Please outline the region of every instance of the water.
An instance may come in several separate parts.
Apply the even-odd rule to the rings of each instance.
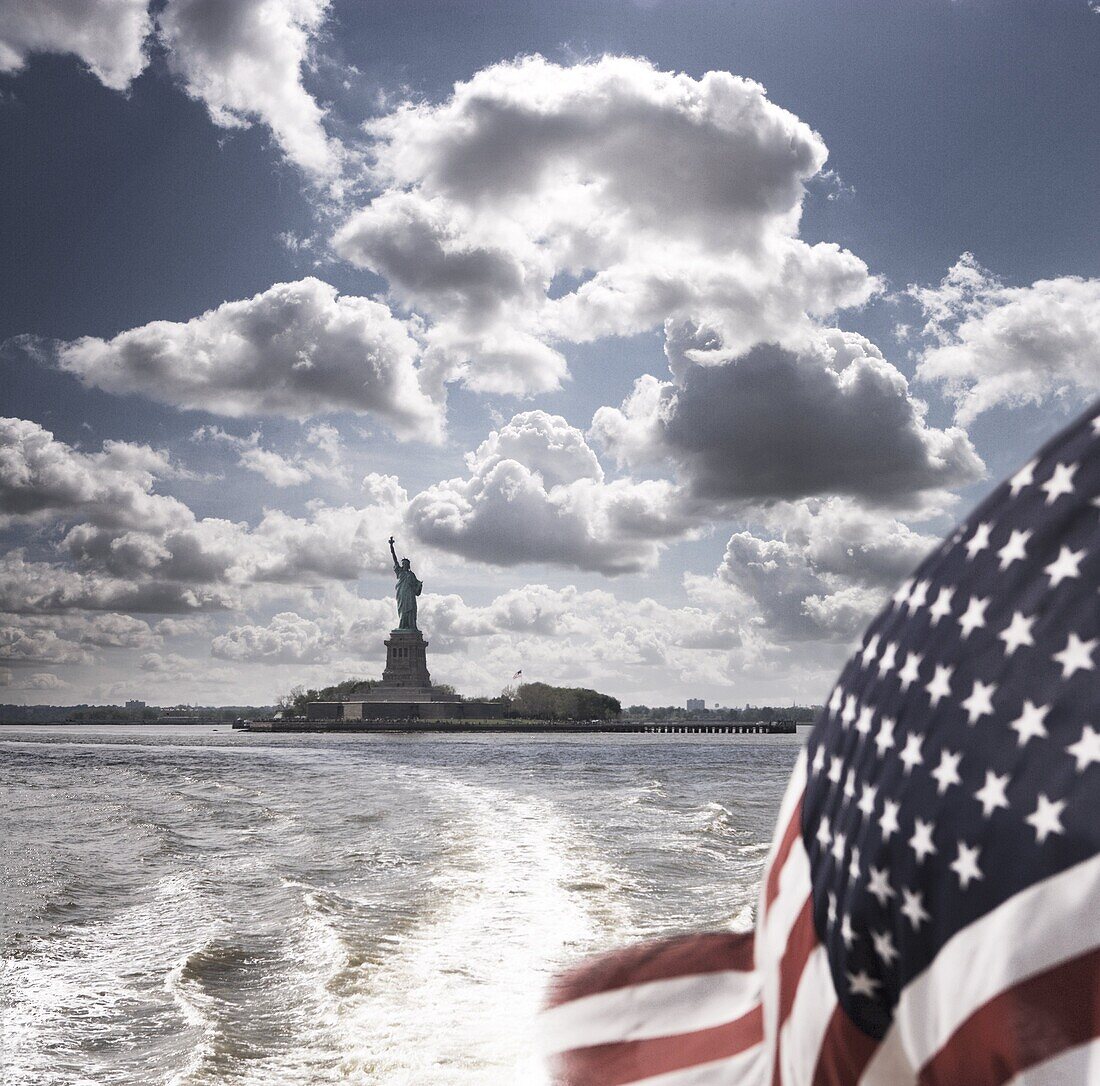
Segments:
[[[0,919],[0,1081],[9,1086],[280,1084],[536,1084],[544,1078],[531,1053],[532,1021],[548,976],[580,956],[641,937],[751,923],[756,891],[779,800],[801,738],[772,736],[249,736],[222,728],[0,727]]]

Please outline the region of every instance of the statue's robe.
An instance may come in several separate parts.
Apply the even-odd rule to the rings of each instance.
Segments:
[[[417,630],[416,620],[417,616],[417,597],[422,593],[422,582],[418,580],[412,570],[397,569],[396,595],[399,618],[399,629]]]

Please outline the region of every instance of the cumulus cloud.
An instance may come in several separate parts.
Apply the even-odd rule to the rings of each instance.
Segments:
[[[192,440],[219,442],[235,450],[241,467],[260,475],[273,485],[279,488],[303,484],[313,479],[327,479],[346,483],[347,477],[343,462],[343,442],[339,431],[333,426],[322,423],[308,428],[305,437],[305,444],[311,451],[304,451],[301,447],[287,455],[261,445],[262,433],[254,430],[248,437],[237,437],[216,426],[199,427],[192,436]]]
[[[937,541],[886,515],[868,510],[845,498],[832,498],[822,501],[779,503],[761,514],[766,536],[743,530],[730,536],[716,579],[736,590],[734,610],[743,614],[745,621],[761,625],[769,638],[779,641],[847,640],[857,635],[880,609],[889,593],[919,562]]]
[[[239,605],[239,596],[231,587],[223,584],[192,584],[148,577],[118,577],[93,569],[78,569],[66,564],[29,559],[24,548],[15,548],[0,557],[0,611],[27,614],[40,614],[76,610],[107,611],[162,614],[183,613],[201,610],[225,610]]]
[[[561,418],[538,410],[521,413],[494,432],[467,459],[468,477],[443,481],[420,492],[409,503],[408,520],[419,539],[441,549],[498,565],[542,562],[603,572],[612,575],[652,568],[664,543],[687,536],[694,525],[676,487],[664,480],[608,480],[582,433]]]
[[[564,67],[534,55],[484,68],[438,105],[407,102],[367,125],[374,142],[376,199],[349,217],[333,240],[343,257],[386,277],[393,298],[428,319],[426,360],[440,379],[459,379],[482,391],[533,392],[556,388],[567,370],[556,344],[638,333],[669,319],[709,320],[721,327],[728,344],[742,349],[869,298],[878,287],[861,260],[831,244],[810,245],[796,237],[806,183],[821,170],[827,153],[821,138],[806,123],[769,101],[761,85],[720,71],[697,78],[657,70],[644,60],[615,56]]]
[[[904,376],[865,337],[830,329],[797,348],[763,344],[732,360],[713,330],[695,328],[689,337],[675,327],[669,330],[670,359],[677,378],[670,382],[643,375],[620,408],[602,407],[594,416],[591,434],[619,463],[637,465],[672,460],[695,497],[718,501],[790,498],[834,493],[855,495],[870,501],[902,502],[923,491],[946,488],[978,479],[985,468],[964,431],[956,428],[941,430],[926,425],[925,405],[911,396]]]
[[[8,687],[12,689],[40,692],[68,689],[71,684],[52,673],[46,672],[38,672],[23,676],[17,681],[13,682],[11,673],[0,669],[0,686]]]
[[[147,494],[152,469],[165,462],[162,454],[140,447],[106,443],[103,452],[83,455],[33,424],[8,419],[13,440],[0,447],[3,511],[11,518],[80,521],[67,528],[57,547],[63,563],[28,559],[25,549],[13,549],[0,559],[0,612],[49,613],[81,610],[171,614],[239,607],[245,590],[262,584],[306,586],[333,580],[355,580],[366,570],[383,571],[389,566],[386,536],[402,529],[408,496],[395,477],[371,473],[363,479],[361,504],[328,505],[318,501],[308,504],[306,515],[297,517],[269,508],[255,525],[213,517],[199,518],[183,502]],[[308,431],[307,444],[338,454],[334,433],[324,428]],[[166,503],[145,508],[144,499]]]
[[[910,286],[909,293],[920,305],[927,319],[922,333],[931,341],[921,354],[916,376],[921,380],[941,383],[947,396],[955,401],[957,419],[966,423],[993,406],[1038,403],[1055,396],[1074,404],[1100,390],[1100,280],[1069,276],[1037,281],[1026,287],[1008,287],[982,267],[970,253],[964,253],[937,287]]]
[[[272,663],[296,663],[314,661],[321,655],[329,640],[318,623],[292,612],[283,612],[275,615],[267,625],[239,625],[214,638],[211,645],[212,656],[227,660]]]
[[[103,84],[115,90],[124,90],[141,72],[148,61],[144,43],[151,27],[146,0],[35,0],[34,4],[22,0],[0,0],[0,72],[14,72],[22,68],[30,54],[40,52],[67,53],[77,56]]]
[[[180,77],[187,93],[205,105],[214,123],[225,128],[244,127],[257,120],[267,126],[288,158],[310,175],[331,178],[341,166],[341,147],[324,132],[324,112],[303,85],[303,72],[310,66],[312,50],[327,16],[329,0],[176,0],[169,0],[157,17],[160,38],[166,48],[169,68]]]
[[[170,614],[240,607],[245,591],[262,584],[306,586],[333,580],[355,580],[366,570],[383,571],[389,566],[386,536],[401,529],[409,496],[394,477],[371,473],[363,480],[361,505],[310,503],[304,517],[269,508],[255,525],[213,517],[199,518],[181,501],[148,494],[154,471],[167,464],[164,455],[142,446],[105,443],[102,453],[82,454],[32,423],[6,419],[8,441],[0,446],[0,509],[11,519],[78,521],[67,528],[57,547],[63,563],[29,559],[24,549],[13,549],[0,559],[0,610],[15,613],[55,613],[81,610]],[[340,452],[336,433],[323,427],[308,431],[306,443],[328,459]],[[123,638],[125,631],[116,625],[112,637]],[[99,636],[108,637],[104,622]]]
[[[121,333],[110,340],[87,337],[62,345],[57,363],[87,384],[114,393],[135,393],[182,408],[202,410],[225,416],[278,415],[301,419],[321,413],[344,411],[372,414],[402,438],[439,439],[443,411],[422,390],[416,363],[419,348],[406,324],[394,318],[386,306],[363,297],[339,295],[335,288],[313,277],[296,282],[277,284],[247,300],[228,302],[187,322],[156,321]]]
[[[69,640],[59,637],[56,631],[48,628],[38,629],[9,624],[0,627],[0,657],[7,666],[39,666],[45,664],[83,664],[92,662],[93,657],[87,650]]]
[[[304,86],[303,77],[313,64],[313,53],[328,14],[329,0],[167,0],[156,17],[157,42],[164,48],[169,69],[178,77],[186,93],[206,106],[212,122],[223,128],[244,128],[255,122],[266,125],[286,157],[313,179],[334,181],[348,156],[341,144],[325,133],[325,112]],[[122,92],[145,68],[149,60],[145,43],[154,27],[147,0],[0,0],[0,72],[19,71],[31,53],[73,53],[108,87]]]
[[[157,477],[176,474],[166,454],[144,445],[106,441],[98,453],[83,453],[56,439],[52,433],[32,421],[14,418],[0,418],[0,524],[47,518],[78,518],[104,528],[136,527],[157,529],[183,523],[191,516],[185,505],[173,498],[152,493]]]

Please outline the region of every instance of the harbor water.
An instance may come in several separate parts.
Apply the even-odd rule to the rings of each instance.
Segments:
[[[751,924],[757,888],[780,798],[803,736],[644,735],[247,735],[221,727],[0,727],[0,1081],[6,1086],[383,1084],[389,1086],[536,1084],[544,1080],[533,1047],[533,1020],[548,977],[580,956],[644,937]]]

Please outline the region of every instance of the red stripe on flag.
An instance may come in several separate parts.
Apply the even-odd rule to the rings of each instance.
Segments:
[[[1006,990],[979,1008],[957,1029],[941,1050],[920,1069],[920,1086],[944,1086],[964,1083],[968,1086],[1000,1086],[1028,1068],[1100,1035],[1100,947],[1026,979]]]
[[[793,811],[774,856],[768,874],[765,895],[765,910],[770,909],[778,893],[778,885],[781,872],[788,858],[795,841],[801,835],[802,813],[802,797],[800,797]]]
[[[779,968],[779,979],[777,1032],[781,1030],[790,1013],[806,962],[818,943],[818,939],[813,916],[813,899],[809,896],[792,926]]]
[[[775,1030],[774,1054],[772,1086],[781,1086],[780,1058],[780,1041],[783,1026],[790,1014],[802,975],[809,957],[819,943],[813,917],[813,900],[811,895],[804,904],[791,928],[779,967],[778,1007]]]
[[[575,1049],[562,1054],[555,1059],[554,1082],[562,1086],[617,1086],[731,1057],[760,1043],[763,1037],[762,1007],[758,1006],[734,1021],[707,1029],[665,1037],[607,1044]]]
[[[590,995],[654,981],[724,971],[751,972],[754,966],[753,933],[714,932],[696,934],[627,947],[589,961],[555,981],[548,994],[546,1004],[549,1008]]]
[[[839,1004],[835,1009],[826,1028],[811,1086],[855,1086],[880,1043],[866,1034],[853,1023]],[[954,1086],[971,1086],[965,1080],[961,1080]]]

